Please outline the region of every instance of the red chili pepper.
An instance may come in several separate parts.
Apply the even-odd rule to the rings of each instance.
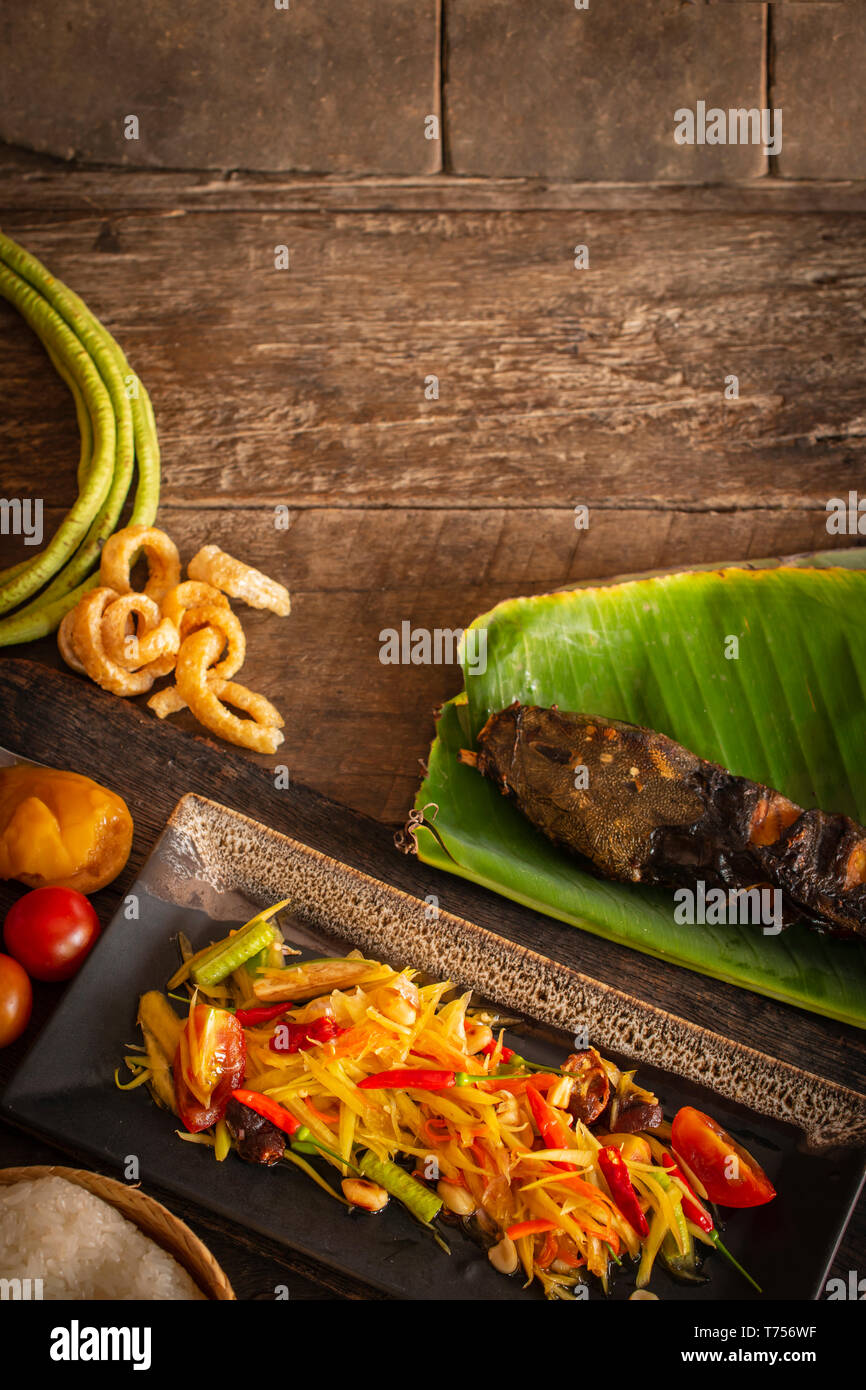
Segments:
[[[290,1136],[296,1135],[304,1127],[288,1110],[272,1099],[258,1092],[242,1089],[232,1091],[232,1097],[240,1103],[248,1107]]]
[[[515,1240],[524,1236],[552,1232],[558,1229],[555,1222],[541,1219],[518,1222],[506,1230],[506,1234],[510,1239]]]
[[[531,1085],[524,1091],[534,1120],[547,1148],[560,1149],[569,1147],[569,1130],[555,1108],[551,1106],[535,1087]],[[575,1164],[554,1162],[552,1166],[561,1169],[575,1168]]]
[[[331,1017],[325,1015],[305,1023],[280,1024],[269,1044],[271,1050],[283,1054],[291,1054],[334,1039],[346,1030],[339,1028]]]
[[[608,1184],[614,1202],[626,1220],[639,1236],[643,1238],[649,1234],[649,1227],[645,1214],[641,1208],[625,1162],[617,1149],[609,1146],[601,1148],[598,1154],[599,1166]]]
[[[670,1176],[677,1179],[685,1187],[687,1195],[681,1193],[683,1214],[707,1233],[714,1231],[714,1222],[712,1217],[699,1200],[682,1172],[669,1154],[663,1154],[663,1165]]]
[[[683,1214],[707,1234],[721,1254],[729,1261],[758,1292],[762,1292],[760,1287],[744,1267],[740,1265],[723,1243],[715,1228],[713,1218],[697,1197],[681,1170],[670,1155],[663,1154],[663,1166],[670,1176],[679,1179],[687,1190],[688,1195],[681,1194]]]
[[[414,1088],[434,1091],[447,1089],[454,1086],[456,1073],[452,1071],[409,1068],[388,1070],[373,1074],[362,1079],[358,1084],[361,1089],[409,1089]]]
[[[500,1060],[504,1063],[510,1062],[516,1055],[515,1051],[504,1045],[500,1049]],[[499,1045],[495,1039],[493,1039],[480,1049],[481,1054],[489,1057],[493,1055]]]
[[[236,1009],[235,1016],[243,1027],[251,1027],[277,1018],[291,1010],[295,1006],[290,1002],[285,1002],[270,1006],[256,1007],[248,1009]]]
[[[530,1088],[541,1091],[545,1091],[551,1089],[560,1079],[559,1075],[547,1073],[534,1073],[526,1078],[526,1085]]]

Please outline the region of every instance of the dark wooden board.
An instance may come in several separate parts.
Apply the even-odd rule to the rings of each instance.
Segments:
[[[77,677],[54,672],[27,660],[7,659],[0,664],[0,743],[25,757],[74,769],[106,781],[127,799],[136,824],[133,854],[121,877],[94,900],[105,922],[136,875],[177,799],[186,791],[197,791],[253,816],[359,868],[421,896],[436,891],[442,906],[673,1012],[860,1090],[866,1088],[866,1043],[861,1033],[638,955],[562,925],[422,865],[396,852],[390,830],[297,785],[278,791],[269,770],[235,750],[161,723],[147,711],[107,695]],[[273,1269],[262,1284],[260,1257],[243,1245],[232,1246],[236,1233],[228,1227],[222,1231],[232,1257],[224,1256],[228,1275],[269,1287]],[[837,1257],[838,1273],[864,1266],[866,1222],[862,1206]],[[47,986],[38,988],[34,1028],[48,1017],[61,991]],[[0,1053],[0,1084],[9,1076],[26,1045],[24,1040]],[[20,1144],[0,1129],[0,1164],[21,1161]],[[17,885],[0,884],[0,906],[4,911],[19,892]]]
[[[154,397],[164,459],[161,519],[188,558],[201,543],[216,541],[289,583],[295,603],[290,623],[245,615],[251,641],[243,679],[277,698],[294,725],[286,759],[295,778],[377,819],[398,820],[411,799],[417,762],[429,747],[432,707],[459,688],[453,667],[381,667],[378,633],[403,621],[454,629],[505,597],[635,570],[769,555],[851,542],[825,533],[826,501],[857,486],[863,474],[862,382],[866,369],[860,321],[865,220],[825,208],[865,206],[854,185],[780,190],[780,179],[734,189],[454,179],[364,180],[86,170],[0,150],[2,221],[74,285],[117,334]],[[73,500],[77,437],[71,400],[32,334],[9,307],[0,303],[0,379],[4,381],[2,493],[42,496],[49,530]],[[267,249],[287,237],[294,265],[285,278],[265,264]],[[592,246],[592,270],[573,270],[570,249],[580,239]],[[741,373],[741,400],[725,404],[721,386],[728,370]],[[26,553],[14,537],[0,537],[0,567]],[[290,506],[292,529],[274,532],[274,504]],[[440,375],[440,400],[423,400],[426,372]],[[575,531],[572,508],[590,504],[590,529]],[[38,659],[57,662],[46,641]]]
[[[744,507],[721,512],[652,508],[622,509],[613,502],[592,507],[588,531],[576,531],[571,508],[395,508],[349,507],[293,508],[289,532],[276,531],[269,506],[209,508],[163,504],[158,521],[177,542],[184,562],[203,544],[216,543],[289,585],[293,598],[290,619],[239,609],[248,640],[243,682],[273,699],[289,723],[288,739],[269,762],[287,765],[293,779],[378,820],[394,823],[404,819],[418,784],[419,760],[426,758],[434,731],[433,709],[460,690],[463,678],[455,665],[381,665],[379,633],[406,620],[427,629],[464,627],[500,600],[617,574],[808,551],[851,540],[827,535],[823,510]],[[56,644],[51,637],[16,653],[60,666]],[[0,567],[22,558],[25,549],[18,538],[0,536]],[[199,726],[185,713],[171,722],[192,732]],[[68,456],[74,452],[73,421],[68,421]],[[59,510],[46,512],[46,529],[59,521]]]
[[[333,0],[326,6],[240,0],[218,12],[179,12],[171,0],[151,0],[131,24],[117,26],[111,0],[86,0],[74,25],[58,25],[51,0],[33,0],[10,15],[5,28],[6,78],[0,100],[0,132],[23,146],[120,165],[187,168],[397,172],[445,168],[485,175],[526,173],[556,177],[717,180],[769,171],[782,179],[807,174],[823,179],[864,173],[862,70],[866,36],[861,8],[844,0],[766,5],[753,0],[626,6],[536,0],[533,5],[503,4],[501,0]],[[673,140],[674,112],[701,99],[727,107],[781,107],[784,112],[784,153],[769,161],[760,145],[679,145]],[[424,117],[437,112],[443,120],[439,139],[424,139]],[[125,139],[125,113],[139,114],[138,139]]]

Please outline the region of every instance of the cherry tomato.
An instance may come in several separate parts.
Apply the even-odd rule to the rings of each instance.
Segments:
[[[22,1034],[30,1019],[32,1008],[32,991],[29,978],[20,964],[8,955],[0,954],[0,1048],[7,1046],[13,1042]]]
[[[675,1153],[703,1184],[710,1202],[733,1208],[747,1208],[766,1204],[776,1196],[775,1190],[755,1159],[709,1116],[691,1107],[685,1107],[679,1110],[672,1123],[671,1145]]]
[[[41,887],[26,894],[8,911],[4,926],[4,939],[8,951],[25,969],[32,978],[47,982],[57,982],[69,979],[74,975],[95,943],[100,931],[98,918],[88,899],[76,890],[60,887]]]
[[[246,1061],[245,1041],[243,1028],[234,1015],[225,1010],[205,1005],[199,1005],[192,1009],[181,1034],[173,1065],[175,1096],[179,1115],[185,1127],[191,1132],[198,1132],[208,1128],[223,1117],[232,1092],[240,1086],[244,1077]]]

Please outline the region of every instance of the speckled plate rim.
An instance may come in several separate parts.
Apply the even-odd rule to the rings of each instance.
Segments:
[[[866,1145],[866,1095],[739,1043],[634,997],[439,908],[341,862],[247,816],[192,792],[180,799],[166,826],[188,839],[196,862],[207,864],[216,895],[241,888],[250,898],[274,901],[284,896],[287,862],[293,877],[293,909],[314,925],[396,965],[409,965],[474,989],[502,1007],[572,1034],[583,1028],[595,1046],[679,1076],[762,1115],[796,1125],[811,1150]],[[167,875],[162,894],[170,898],[184,867],[174,860],[157,868]]]

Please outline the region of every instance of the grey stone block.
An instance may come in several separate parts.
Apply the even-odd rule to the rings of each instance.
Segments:
[[[462,174],[609,180],[719,181],[760,175],[768,168],[761,146],[749,144],[676,144],[674,111],[705,101],[708,107],[747,108],[762,106],[764,7],[747,2],[711,6],[679,4],[677,0],[637,4],[623,0],[588,0],[588,9],[576,9],[571,0],[534,0],[531,4],[497,0],[448,0],[445,10],[445,109],[451,167]]]
[[[784,139],[777,172],[787,178],[845,179],[866,177],[866,83],[866,8],[862,3],[774,6],[773,18],[773,102],[783,109]]]
[[[229,4],[192,3],[188,0],[150,0],[143,4],[119,4],[114,0],[79,0],[69,8],[46,0],[26,0],[6,7],[0,25],[4,72],[0,93],[0,140],[70,159],[155,167],[285,170],[397,174],[433,172],[440,166],[441,141],[425,139],[425,117],[438,113],[438,29],[436,0],[288,0],[289,9],[278,8],[274,0],[234,0]],[[138,139],[126,139],[130,115],[138,118]]]

